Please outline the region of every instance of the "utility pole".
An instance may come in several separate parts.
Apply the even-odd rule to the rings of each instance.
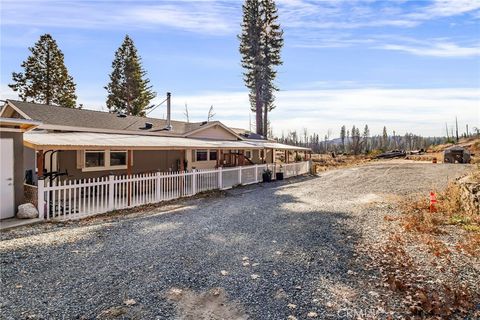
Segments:
[[[468,138],[469,136],[469,131],[468,124],[466,124],[466,134]]]
[[[449,140],[448,126],[446,122],[445,124],[446,132],[447,140]]]
[[[457,145],[459,141],[458,130],[458,122],[457,117],[455,118],[456,124],[456,139]]]

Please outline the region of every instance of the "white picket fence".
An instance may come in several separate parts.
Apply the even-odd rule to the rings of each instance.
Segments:
[[[46,185],[48,181],[38,180],[38,208],[40,216],[48,220],[53,219],[65,220],[81,218],[114,210],[129,208],[152,203],[192,196],[198,193],[216,189],[228,189],[238,185],[248,185],[262,181],[262,174],[267,168],[273,172],[273,179],[277,171],[283,172],[285,178],[308,173],[310,169],[310,163],[307,161],[281,165],[265,164],[248,166],[177,172],[161,172],[131,175],[111,176],[88,179],[58,181],[52,181],[52,186]]]

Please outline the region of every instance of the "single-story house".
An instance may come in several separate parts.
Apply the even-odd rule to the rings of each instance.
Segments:
[[[0,113],[0,117],[13,121],[29,123],[35,123],[35,129],[23,133],[23,146],[16,144],[15,155],[22,147],[22,157],[15,156],[16,162],[24,165],[17,175],[21,174],[27,184],[36,185],[38,177],[52,180],[58,178],[79,179],[103,177],[110,174],[119,175],[146,173],[158,171],[164,172],[185,171],[241,166],[276,162],[276,150],[283,150],[287,162],[294,159],[295,153],[308,158],[311,149],[277,143],[246,131],[230,128],[219,121],[201,122],[187,122],[171,120],[169,116],[165,119],[159,119],[106,112],[33,103],[7,99]]]

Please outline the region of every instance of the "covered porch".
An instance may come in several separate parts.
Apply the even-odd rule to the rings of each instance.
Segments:
[[[24,163],[27,179],[27,183],[35,185],[39,176],[51,180],[86,179],[104,177],[111,175],[131,175],[158,172],[182,172],[186,171],[248,166],[262,164],[288,163],[308,159],[308,150],[302,148],[264,141],[226,141],[145,135],[110,134],[86,132],[64,132],[60,133],[44,132],[33,132],[26,135],[24,142],[26,158]],[[292,157],[293,153],[304,152],[304,158]],[[283,160],[278,155],[279,150],[287,156]]]

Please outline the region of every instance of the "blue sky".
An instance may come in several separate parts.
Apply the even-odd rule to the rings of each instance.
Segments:
[[[303,128],[324,135],[330,130],[333,136],[338,136],[341,124],[362,126],[367,122],[374,133],[380,133],[383,126],[402,134],[407,131],[427,135],[443,135],[446,121],[451,127],[457,114],[461,128],[468,124],[472,127],[480,125],[480,0],[407,1],[403,0],[379,1],[337,0],[333,1],[277,0],[281,24],[285,32],[284,65],[279,68],[277,107],[271,114],[273,130],[278,135]],[[247,93],[243,83],[237,36],[240,30],[242,1],[38,1],[1,0],[1,68],[0,95],[2,99],[17,97],[6,85],[11,81],[11,71],[21,71],[20,64],[29,54],[28,47],[33,45],[43,33],[51,33],[65,55],[65,62],[77,85],[78,103],[83,103],[85,108],[105,110],[106,86],[114,53],[127,33],[134,39],[158,98],[154,101],[162,101],[166,91],[172,91],[173,118],[184,121],[184,109],[187,102],[192,121],[205,121],[210,105],[214,106],[216,118],[232,126],[248,128],[249,124],[249,109]],[[162,118],[166,111],[161,106],[150,115]]]

